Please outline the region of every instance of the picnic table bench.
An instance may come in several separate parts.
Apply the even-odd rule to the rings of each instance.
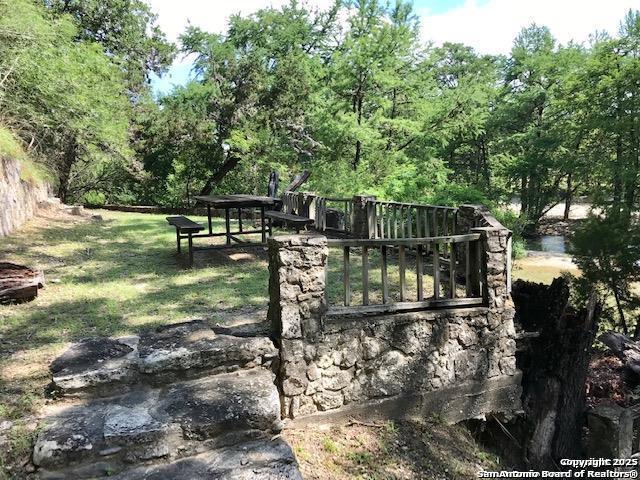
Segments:
[[[299,234],[299,231],[306,228],[314,223],[313,219],[295,214],[275,211],[268,211],[264,214],[269,220],[268,226],[269,236],[272,236],[272,226],[273,220],[281,220],[284,224],[291,225]]]
[[[193,263],[193,235],[205,229],[205,227],[195,222],[184,216],[170,216],[165,218],[170,225],[174,226],[176,230],[177,248],[177,252],[181,254],[181,240],[186,238],[188,241],[188,245],[190,262]]]

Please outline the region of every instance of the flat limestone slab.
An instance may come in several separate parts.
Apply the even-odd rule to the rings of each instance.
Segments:
[[[53,470],[89,462],[110,462],[114,465],[162,457],[177,458],[179,452],[191,452],[194,442],[245,431],[279,431],[281,427],[279,395],[271,372],[262,368],[246,370],[177,383],[163,389],[144,387],[123,396],[95,400],[85,404],[71,406],[46,419],[35,443],[33,460],[36,465]]]
[[[169,374],[173,372],[194,369],[231,369],[264,365],[277,356],[277,350],[269,338],[264,336],[252,337],[244,337],[216,333],[205,321],[197,320],[159,328],[154,333],[141,336],[138,348],[140,372],[147,374]]]
[[[272,441],[265,439],[216,450],[209,451],[196,456],[185,458],[169,464],[137,468],[109,478],[116,480],[202,480],[206,479],[235,480],[302,480],[295,457],[289,445],[281,439]]]
[[[53,375],[53,383],[59,390],[68,393],[100,386],[106,384],[131,381],[136,375],[137,354],[136,349],[138,337],[127,337],[122,339],[100,338],[87,338],[73,345],[51,363],[50,370]]]
[[[244,333],[235,336],[233,329],[222,329],[218,334],[205,320],[195,320],[161,327],[152,332],[137,336],[118,338],[88,338],[73,345],[51,364],[50,369],[53,375],[53,383],[59,392],[66,394],[83,394],[89,391],[106,397],[122,393],[122,388],[140,384],[154,385],[210,374],[224,373],[241,369],[248,369],[258,366],[268,367],[279,354],[273,343],[267,336],[251,336]]]

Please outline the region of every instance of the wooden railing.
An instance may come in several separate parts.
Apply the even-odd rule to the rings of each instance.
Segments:
[[[466,306],[480,305],[484,303],[483,273],[485,269],[481,237],[479,233],[470,234],[415,238],[373,239],[328,239],[329,247],[338,247],[342,249],[342,269],[343,299],[341,306],[330,306],[332,313],[361,313],[365,310],[376,312],[390,312],[408,310],[420,310],[443,307]],[[371,305],[370,272],[369,252],[380,249],[381,302]],[[362,305],[352,306],[352,286],[351,255],[358,250],[361,257],[362,287]],[[389,266],[390,258],[397,253],[399,278],[399,301],[393,301],[390,296]],[[407,255],[415,255],[416,292],[414,298],[410,299],[407,290]],[[433,282],[433,292],[425,292],[425,261],[431,261],[431,275]],[[464,286],[464,293],[458,292],[458,286]]]
[[[314,198],[315,208],[315,229],[323,232],[328,230],[332,230],[338,232],[347,233],[351,231],[353,211],[353,203],[351,198],[343,198],[321,197],[317,196]],[[332,210],[337,213],[336,217],[341,216],[342,220],[333,224],[327,220],[328,213]]]
[[[457,209],[452,207],[385,201],[374,201],[368,203],[368,210],[367,215],[371,218],[375,233],[374,238],[419,238],[445,236],[451,235],[455,233]]]

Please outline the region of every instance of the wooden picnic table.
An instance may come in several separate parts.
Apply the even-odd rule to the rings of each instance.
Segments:
[[[268,229],[265,218],[265,210],[269,207],[276,205],[279,200],[272,197],[241,194],[228,195],[196,196],[195,199],[206,205],[207,209],[208,225],[208,233],[198,234],[193,235],[193,237],[201,237],[226,236],[226,245],[211,248],[227,248],[232,245],[232,241],[244,245],[262,245],[266,244],[267,233]],[[259,229],[243,229],[242,209],[259,209],[261,221]],[[213,233],[211,212],[212,208],[225,209],[225,233]],[[235,235],[255,234],[261,233],[261,243],[249,242],[240,239]],[[237,231],[231,231],[231,218],[230,213],[232,209],[237,209],[238,225]]]

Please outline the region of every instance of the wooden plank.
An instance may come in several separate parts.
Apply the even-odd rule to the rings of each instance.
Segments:
[[[455,244],[450,244],[449,269],[449,276],[450,298],[456,298],[456,259]]]
[[[290,184],[285,188],[285,192],[289,191],[292,192],[298,189],[311,175],[310,171],[306,170],[296,175],[295,175]]]
[[[390,208],[387,203],[386,205],[385,203],[386,217],[386,236],[382,238],[391,238],[391,219]]]
[[[240,208],[237,209],[238,221],[238,227],[240,232],[242,232],[243,228],[242,215],[242,209]]]
[[[444,236],[449,235],[448,220],[448,218],[449,210],[444,210],[443,215],[443,227],[442,232]]]
[[[437,207],[432,209],[432,231],[431,233],[435,236],[438,236],[438,227],[437,218],[438,208]]]
[[[394,205],[393,208],[394,226],[394,230],[393,239],[398,238],[398,217],[398,207]]]
[[[413,221],[412,214],[412,208],[408,206],[407,210],[407,214],[408,234],[408,238],[412,238],[413,236],[413,230],[412,225]]]
[[[222,236],[227,236],[227,232],[221,232],[215,233],[210,234],[206,233],[198,234],[193,234],[192,237],[195,238],[212,238]],[[256,230],[243,230],[243,232],[231,231],[230,234],[235,235],[241,234],[244,235],[263,233],[261,229]],[[182,235],[181,238],[186,240],[187,236],[186,235]]]
[[[276,204],[277,199],[269,197],[241,194],[236,194],[232,195],[200,196],[193,197],[200,202],[206,204],[208,204],[215,208],[232,208],[241,207],[246,208],[253,207],[268,206]]]
[[[419,302],[424,300],[423,275],[423,256],[424,252],[423,245],[418,245],[417,248],[416,266],[417,284],[417,298]]]
[[[480,293],[486,302],[488,302],[488,292],[487,287],[485,282],[487,277],[487,266],[484,259],[484,241],[477,241],[477,253],[478,257],[477,261],[479,265],[480,269],[479,280],[479,289]]]
[[[422,203],[411,203],[405,202],[389,201],[385,200],[384,203],[393,206],[426,207],[431,208],[433,207],[442,209],[446,209],[454,211],[457,211],[457,208],[448,206],[428,204]]]
[[[344,295],[344,305],[348,307],[351,303],[351,297],[350,274],[350,247],[346,245],[343,249],[343,273]]]
[[[429,220],[429,210],[425,207],[423,214],[425,234],[423,235],[428,238],[431,234],[430,235]]]
[[[434,297],[436,300],[440,298],[440,263],[439,248],[439,244],[435,243],[433,245],[433,270],[434,292]]]
[[[388,255],[386,244],[381,247],[381,273],[383,304],[387,304],[389,300],[388,275],[387,269]]]
[[[471,251],[470,253],[471,243],[466,241],[465,248],[465,292],[467,297],[470,297],[472,295],[471,278],[471,266],[470,262],[471,258]]]
[[[399,268],[400,282],[400,301],[403,302],[406,300],[407,293],[406,288],[406,259],[405,246],[400,246],[398,253]]]
[[[484,302],[482,298],[458,298],[456,299],[450,299],[428,300],[417,302],[403,302],[362,306],[352,306],[348,307],[340,306],[335,306],[329,307],[327,314],[333,317],[346,316],[357,316],[370,314],[374,315],[411,311],[416,311],[447,308],[463,308],[480,307],[484,306]]]
[[[367,246],[372,247],[384,245],[391,246],[416,246],[420,244],[433,243],[441,244],[458,243],[463,243],[467,241],[474,241],[480,239],[481,233],[471,233],[473,234],[456,235],[436,237],[428,237],[408,239],[387,239],[357,239],[353,238],[343,239],[328,239],[328,244],[332,246],[347,246],[356,247]]]
[[[363,305],[369,305],[369,264],[368,247],[362,247],[362,271],[363,293]]]

